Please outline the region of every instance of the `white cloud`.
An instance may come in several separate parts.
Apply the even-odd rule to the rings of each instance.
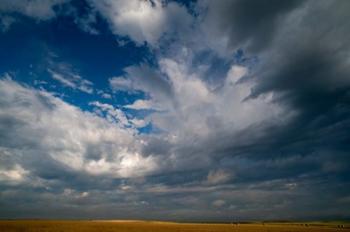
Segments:
[[[113,91],[132,91],[133,89],[133,85],[132,80],[129,79],[124,77],[113,77],[109,79],[109,84]]]
[[[228,181],[232,178],[232,174],[229,172],[222,170],[213,170],[208,173],[207,179],[205,183],[210,184],[220,184],[224,183]]]
[[[249,140],[255,140],[265,135],[260,125],[282,125],[290,120],[295,112],[289,111],[283,106],[273,103],[273,96],[262,96],[254,99],[246,100],[255,84],[255,79],[243,78],[250,75],[248,68],[241,65],[232,64],[219,85],[213,86],[204,79],[205,72],[199,72],[192,64],[187,55],[181,53],[173,59],[158,56],[158,64],[159,70],[154,70],[143,64],[139,66],[132,66],[125,69],[125,77],[115,77],[117,89],[121,86],[129,91],[141,90],[150,98],[146,99],[140,99],[131,104],[122,107],[132,109],[162,109],[147,116],[142,120],[152,123],[152,126],[161,130],[160,135],[145,136],[146,140],[151,143],[154,138],[158,138],[157,143],[166,143],[168,147],[157,152],[163,155],[161,167],[165,171],[205,167],[209,166],[216,155],[216,150],[226,146],[233,146],[242,142],[249,143]],[[219,184],[229,180],[233,176],[227,176],[222,172],[216,173],[212,172],[204,184]],[[246,130],[255,132],[249,136],[242,137],[238,140],[234,138]],[[190,147],[191,156],[187,155],[188,147]],[[205,147],[208,149],[200,149]]]
[[[158,109],[154,102],[153,102],[150,100],[139,99],[137,100],[131,104],[123,106],[126,108],[138,110],[149,109],[154,109],[154,110]]]
[[[21,182],[29,172],[21,167],[20,165],[16,164],[15,166],[10,169],[0,169],[0,181]]]
[[[112,98],[111,94],[105,93],[104,92],[101,96],[104,98],[109,99],[111,99]]]
[[[133,154],[127,153],[120,155],[118,163],[107,162],[104,158],[99,160],[92,160],[87,163],[85,169],[89,174],[97,175],[115,173],[117,176],[126,178],[129,177],[136,177],[143,176],[155,170],[156,168],[156,161],[153,157],[149,157],[143,158],[140,154],[136,153]]]
[[[132,155],[125,154],[127,155],[122,156],[122,158],[120,164],[119,172],[122,177],[136,176],[135,175],[135,170],[137,170],[137,174],[138,176],[142,176],[147,173],[149,173],[155,170],[157,166],[156,165],[156,160],[150,156],[146,158],[142,157],[140,154],[136,153]]]
[[[69,87],[76,90],[77,89],[83,92],[90,94],[92,94],[94,90],[93,89],[93,83],[72,72],[68,72],[60,73],[50,69],[48,69],[53,79],[57,80],[58,81],[65,86]]]
[[[98,89],[97,91],[96,89],[96,93],[103,98],[108,99],[112,99],[112,95],[108,92],[101,90]]]
[[[237,84],[237,81],[245,75],[246,75],[248,71],[247,68],[243,67],[244,66],[232,65],[228,73],[225,81],[225,85],[232,85]]]
[[[212,205],[216,207],[221,207],[225,205],[226,203],[224,200],[220,199],[214,201],[213,200]]]
[[[130,119],[129,122],[137,128],[141,128],[147,125],[148,121],[143,119],[133,118],[134,119]]]
[[[122,127],[124,128],[130,126],[130,123],[128,119],[122,110],[116,108],[109,104],[103,103],[96,101],[92,102],[91,101],[90,105],[98,107],[101,110],[105,112],[106,112],[106,117],[109,122],[116,123]]]
[[[187,63],[169,59],[160,59],[159,64],[163,74],[169,79],[173,91],[172,100],[175,104],[161,105],[167,112],[153,115],[153,122],[157,126],[168,131],[177,137],[185,140],[189,137],[194,136],[201,138],[205,138],[214,134],[213,132],[222,130],[234,133],[249,127],[249,126],[267,121],[275,123],[280,123],[279,116],[286,111],[282,106],[273,104],[268,98],[260,98],[244,101],[248,97],[254,84],[253,82],[249,82],[235,83],[248,72],[246,68],[241,66],[233,65],[227,74],[223,85],[220,90],[212,91],[211,86],[202,80],[200,74],[192,71],[192,67],[187,65]],[[291,117],[286,113],[284,118],[286,121]],[[152,99],[157,101],[157,98]]]
[[[95,4],[99,10],[103,13],[110,22],[113,31],[117,34],[129,36],[132,39],[141,45],[145,41],[146,41],[154,45],[158,39],[161,35],[164,27],[165,15],[163,8],[160,2],[156,1],[154,7],[150,1],[138,1],[132,0],[130,1],[96,1]]]
[[[174,2],[166,3],[160,0],[148,1],[131,0],[127,1],[119,0],[91,0],[92,5],[108,20],[111,28],[114,33],[123,36],[127,36],[140,45],[146,42],[153,46],[158,46],[157,42],[164,34],[172,31],[177,27],[181,27],[185,24],[187,24],[192,20],[186,9]]]
[[[96,101],[92,102],[89,103],[89,104],[96,107],[95,109],[94,109],[97,114],[102,115],[103,115],[103,111],[105,113],[104,117],[110,122],[112,123],[116,123],[123,128],[138,128],[143,127],[148,123],[147,120],[139,119],[135,117],[128,118],[124,112],[120,109],[116,108],[113,106],[109,104],[103,103]]]
[[[60,82],[65,85],[74,89],[76,89],[76,84],[72,81],[63,77],[62,75],[52,71],[53,70],[49,70],[52,75],[52,78]]]
[[[70,169],[95,175],[102,174],[114,177],[131,177],[145,175],[157,169],[156,159],[152,157],[145,157],[140,154],[141,141],[137,138],[137,130],[124,127],[128,123],[126,118],[109,105],[94,103],[101,108],[116,112],[109,114],[119,120],[107,120],[92,113],[83,111],[46,92],[24,87],[9,79],[1,79],[0,84],[0,92],[2,97],[0,101],[0,120],[11,120],[6,124],[0,124],[18,128],[5,133],[6,128],[0,128],[3,136],[0,146],[11,154],[13,159],[24,156],[34,162],[45,159],[52,159]],[[1,176],[19,180],[25,174],[19,167],[14,170],[1,171]],[[21,149],[30,144],[29,148]]]
[[[168,143],[175,147],[174,151],[165,151],[169,152],[164,160],[163,165],[171,169],[194,168],[188,166],[189,160],[194,159],[198,167],[209,165],[212,158],[216,156],[215,151],[216,147],[229,145],[233,146],[235,141],[227,142],[225,138],[217,143],[210,141],[217,141],[219,137],[229,136],[233,137],[245,130],[254,126],[267,125],[281,125],[289,121],[295,112],[286,110],[283,106],[272,103],[273,96],[263,96],[254,99],[246,100],[255,84],[254,79],[248,79],[244,81],[240,81],[244,76],[249,75],[249,69],[243,66],[233,64],[224,77],[221,85],[215,87],[204,81],[203,72],[199,72],[191,63],[186,54],[181,53],[173,59],[158,57],[159,70],[153,70],[148,65],[132,66],[125,69],[125,77],[110,78],[111,87],[115,89],[125,89],[131,92],[141,89],[150,99],[140,99],[131,104],[123,106],[124,108],[135,109],[162,109],[158,112],[155,112],[145,117],[143,122],[150,122],[155,127],[163,131],[160,136],[162,141]],[[198,152],[200,159],[194,155],[190,157],[181,153],[181,148],[189,146],[199,150],[201,146],[208,147],[210,143],[210,151]],[[264,134],[256,131],[249,139],[256,139]],[[196,146],[191,145],[192,141],[196,141]],[[212,176],[213,185],[216,177]],[[152,140],[152,136],[147,138]]]
[[[67,188],[65,188],[62,194],[65,197],[79,199],[88,197],[90,195],[89,192],[79,192],[73,189]]]

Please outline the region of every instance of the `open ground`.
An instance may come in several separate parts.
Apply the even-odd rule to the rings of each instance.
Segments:
[[[115,231],[122,232],[155,232],[159,231],[170,232],[221,232],[233,231],[242,232],[253,232],[257,231],[268,232],[317,232],[346,231],[350,231],[350,224],[339,223],[335,222],[329,223],[321,223],[315,222],[311,223],[244,223],[226,224],[204,223],[183,223],[167,222],[145,221],[140,221],[92,220],[41,220],[2,220],[0,223],[0,231],[3,232],[54,232],[75,231],[92,232],[92,231],[111,232]]]

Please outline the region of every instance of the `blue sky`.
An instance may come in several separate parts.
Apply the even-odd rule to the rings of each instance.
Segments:
[[[188,220],[204,221],[253,220],[348,219],[350,215],[349,134],[350,95],[349,66],[349,1],[317,1],[313,0],[269,1],[224,0],[220,1],[114,0],[4,0],[0,5],[0,218],[98,218]]]
[[[75,94],[80,99],[88,97],[81,92],[65,86],[60,85],[52,79],[48,69],[60,65],[64,65],[68,67],[66,71],[75,73],[84,79],[93,82],[93,85],[101,90],[108,89],[108,78],[114,76],[118,76],[123,74],[123,68],[147,60],[151,58],[148,47],[142,46],[136,46],[131,41],[123,46],[118,46],[118,37],[109,32],[106,23],[99,23],[99,29],[101,32],[97,35],[84,32],[76,24],[72,15],[60,15],[54,20],[39,22],[34,19],[18,15],[20,21],[13,26],[1,36],[1,45],[2,55],[1,72],[7,72],[10,70],[15,73],[14,78],[31,85],[43,81],[48,82],[48,88],[52,88],[56,83],[56,88],[60,88],[58,92],[70,95]],[[79,101],[74,104],[83,104],[83,102]],[[93,97],[99,97],[96,92]],[[123,96],[120,100],[124,101]]]

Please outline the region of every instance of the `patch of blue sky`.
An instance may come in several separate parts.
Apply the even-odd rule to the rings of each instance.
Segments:
[[[152,63],[152,56],[147,46],[137,46],[132,42],[124,38],[118,38],[110,32],[104,20],[96,20],[98,31],[97,35],[82,31],[74,21],[72,16],[65,14],[58,15],[58,20],[39,21],[23,16],[15,16],[19,18],[9,29],[6,33],[2,33],[0,37],[0,74],[9,73],[14,80],[55,93],[64,100],[85,110],[89,110],[88,103],[95,100],[114,105],[121,105],[130,104],[136,100],[144,97],[143,92],[112,92],[109,86],[108,79],[115,76],[119,76],[124,74],[123,69],[128,66],[138,64],[142,62]],[[92,92],[88,93],[72,87],[64,85],[57,80],[52,78],[51,69],[65,77],[67,71],[72,73],[91,83]],[[58,66],[66,64],[69,68],[63,71]],[[117,41],[121,39],[125,42],[122,46]],[[108,94],[109,98],[103,97],[102,93]]]

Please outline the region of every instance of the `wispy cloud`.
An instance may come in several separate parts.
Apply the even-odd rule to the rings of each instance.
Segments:
[[[41,1],[35,0],[31,1],[11,0],[5,0],[1,2],[0,7],[0,12],[9,13],[19,13],[29,17],[32,17],[39,20],[47,20],[52,18],[56,16],[55,12],[53,8],[56,6],[71,1],[69,0],[45,0]]]
[[[65,86],[75,90],[79,90],[86,93],[91,94],[94,92],[93,86],[92,82],[82,78],[81,76],[72,72],[65,72],[67,71],[61,72],[57,72],[51,69],[48,69],[49,74],[50,73],[52,78],[58,81]]]

